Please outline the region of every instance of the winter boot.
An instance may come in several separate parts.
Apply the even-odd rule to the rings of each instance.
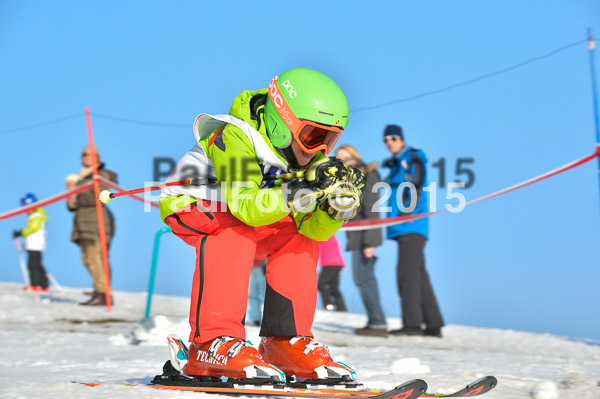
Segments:
[[[403,328],[390,331],[390,334],[396,336],[423,336],[424,334],[424,330],[423,330],[419,327],[403,327]]]
[[[437,338],[442,338],[442,334],[441,329],[440,327],[436,328],[428,328],[424,330],[424,336],[436,337]]]
[[[184,374],[188,375],[219,378],[224,377],[240,379],[264,380],[266,382],[285,382],[285,374],[276,367],[265,362],[258,351],[247,342],[239,338],[223,336],[201,344],[195,343],[191,344],[189,351],[180,338],[173,334],[168,337],[170,351],[171,363],[175,369]]]
[[[259,351],[265,361],[270,363],[280,368],[288,377],[293,376],[300,379],[308,379],[353,381],[355,378],[355,373],[353,369],[342,363],[334,362],[329,353],[327,348],[322,344],[309,337],[303,336],[298,336],[294,337],[262,337],[259,347]]]
[[[358,328],[354,330],[355,334],[363,336],[382,337],[388,337],[389,333],[385,327],[371,327],[367,325],[366,327],[362,328]]]
[[[96,292],[92,297],[92,298],[86,301],[79,303],[79,305],[90,306],[106,306],[106,297],[105,293],[100,293]],[[111,303],[114,307],[115,303],[112,296],[111,297]]]

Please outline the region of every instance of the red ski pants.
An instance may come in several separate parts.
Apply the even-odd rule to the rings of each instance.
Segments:
[[[253,227],[245,224],[226,210],[210,210],[210,201],[200,200],[165,218],[174,234],[196,249],[196,265],[193,282],[189,322],[191,326],[190,342],[204,343],[222,335],[245,339],[245,329],[243,325],[246,310],[250,272],[255,259],[267,259],[266,277],[267,285],[265,296],[264,312],[260,336],[292,336],[299,335],[312,336],[311,330],[317,299],[317,276],[316,267],[319,250],[318,242],[301,235],[297,230],[295,222],[291,216],[267,226]]]

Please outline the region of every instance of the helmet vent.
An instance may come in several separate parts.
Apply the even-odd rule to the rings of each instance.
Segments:
[[[331,113],[327,113],[322,111],[317,111],[321,114],[327,115],[330,116],[334,117],[332,116],[335,116]]]

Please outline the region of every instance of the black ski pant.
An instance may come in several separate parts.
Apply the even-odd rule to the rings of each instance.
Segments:
[[[397,275],[398,289],[401,300],[403,327],[414,328],[421,328],[423,323],[429,329],[442,327],[444,323],[425,265],[424,248],[427,240],[421,235],[412,233],[393,238],[398,242],[398,256]]]
[[[43,288],[48,288],[49,284],[47,275],[45,269],[42,264],[42,251],[27,251],[28,255],[28,266],[30,281],[31,286],[40,286]]]
[[[338,311],[346,311],[345,303],[342,295],[339,289],[339,278],[342,268],[341,266],[322,266],[318,281],[318,289],[321,295],[322,301],[324,306],[331,304],[336,305]]]

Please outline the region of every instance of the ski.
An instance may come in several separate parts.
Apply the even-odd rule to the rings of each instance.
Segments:
[[[147,384],[132,384],[126,383],[122,386],[142,386],[154,389],[187,391],[191,391],[218,394],[272,397],[313,398],[327,398],[350,399],[370,398],[377,399],[415,399],[421,396],[427,390],[427,384],[424,380],[415,379],[399,385],[393,389],[384,392],[378,391],[358,391],[350,389],[329,389],[307,388],[294,388],[281,384],[272,384],[256,385],[240,383],[222,383],[230,386],[171,385],[165,385],[153,383]],[[104,385],[100,383],[85,383],[77,382],[80,384],[93,387]]]
[[[355,399],[367,398],[376,399],[399,399],[430,398],[443,398],[472,397],[482,395],[496,387],[497,379],[492,376],[486,376],[469,384],[464,388],[454,393],[446,394],[425,392],[428,385],[422,380],[413,380],[402,384],[391,390],[382,392],[376,390],[364,391],[353,389],[346,389],[352,384],[343,384],[337,389],[335,385],[325,388],[320,384],[306,384],[301,388],[298,383],[286,384],[267,384],[257,385],[246,383],[225,382],[209,383],[205,386],[197,385],[201,383],[191,381],[177,385],[175,381],[168,382],[164,384],[154,382],[149,384],[137,384],[123,383],[123,386],[142,386],[155,389],[191,391],[219,394],[276,397],[305,397]],[[99,386],[104,384],[98,383],[77,383],[88,386]],[[156,376],[154,381],[160,381],[160,376]],[[361,384],[353,384],[358,388]]]
[[[497,379],[493,376],[487,376],[470,383],[464,388],[458,391],[449,394],[433,393],[426,392],[421,395],[420,398],[441,398],[464,397],[471,397],[483,395],[497,386]],[[322,393],[330,392],[332,389],[324,389],[319,386],[309,386],[310,389]],[[367,391],[354,391],[357,396],[368,397],[373,395]]]
[[[427,392],[421,395],[422,398],[441,398],[464,397],[469,397],[478,396],[486,393],[496,387],[497,383],[497,379],[493,376],[486,376],[469,384],[464,388],[456,392],[450,394],[446,394],[430,393]]]
[[[232,388],[192,387],[187,387],[167,385],[147,385],[148,387],[158,389],[166,389],[183,390],[222,394],[226,393],[240,395],[264,396],[275,397],[307,397],[330,398],[340,398],[351,399],[362,398],[393,399],[415,399],[421,396],[427,390],[427,384],[422,380],[410,380],[398,386],[393,389],[382,393],[377,391],[366,392],[343,389],[331,389],[323,390],[307,388],[291,388],[284,385],[280,387],[275,385],[271,386],[249,387],[243,385]]]

